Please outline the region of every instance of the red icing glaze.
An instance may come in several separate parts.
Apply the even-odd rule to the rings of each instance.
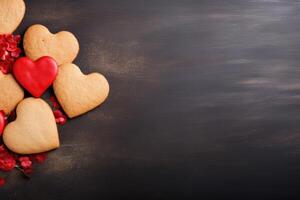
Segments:
[[[4,128],[6,124],[6,117],[4,111],[1,110],[0,113],[0,137],[2,135]]]
[[[53,82],[55,79],[58,72],[58,67],[56,61],[52,58],[48,56],[44,56],[35,61],[33,61],[27,57],[22,57],[16,60],[16,61],[13,66],[13,73],[15,77],[22,86],[30,93],[35,97],[40,97]]]

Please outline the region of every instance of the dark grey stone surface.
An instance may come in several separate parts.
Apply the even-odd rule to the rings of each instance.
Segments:
[[[79,39],[81,48],[79,57],[75,61],[85,73],[98,71],[106,75],[112,88],[108,101],[102,106],[60,127],[61,148],[49,154],[49,158],[44,165],[36,166],[36,172],[30,181],[24,180],[16,173],[8,174],[6,187],[0,189],[0,199],[23,200],[39,199],[48,200],[87,199],[244,199],[299,199],[300,171],[300,1],[292,0],[125,0],[50,0],[26,0],[27,10],[25,19],[17,32],[23,33],[30,24],[39,23],[46,25],[54,32],[65,29],[73,32]]]

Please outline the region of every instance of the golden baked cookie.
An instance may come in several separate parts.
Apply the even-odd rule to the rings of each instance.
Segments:
[[[25,4],[23,0],[0,0],[0,34],[4,34],[11,33],[18,27],[22,20],[25,14]]]
[[[33,60],[35,60],[43,56],[49,56],[55,59],[58,65],[67,63],[71,63],[75,59],[78,54],[79,50],[79,45],[78,41],[75,36],[71,33],[67,31],[62,31],[55,34],[52,34],[45,26],[37,24],[38,25],[33,25],[29,27],[25,33],[23,41],[23,45],[26,56],[27,56]]]
[[[98,73],[92,73],[88,75],[84,75],[81,71],[78,66],[69,63],[59,66],[59,71],[56,79],[53,84],[54,91],[57,98],[63,109],[70,118],[78,116],[82,114],[91,110],[99,105],[104,102],[108,95],[109,91],[109,86],[108,82],[104,76]]]
[[[13,110],[14,110],[17,105],[24,97],[24,92],[22,88],[19,85],[11,74],[6,74],[8,75],[3,74],[0,70],[0,110],[2,110],[7,114],[8,114]]]
[[[51,150],[59,147],[59,139],[57,127],[53,113],[49,105],[43,100],[38,98],[34,98],[30,97],[25,99],[18,104],[16,112],[17,116],[16,120],[8,124],[5,128],[3,134],[3,140],[6,146],[12,151],[16,153],[23,154],[30,154],[39,153]]]

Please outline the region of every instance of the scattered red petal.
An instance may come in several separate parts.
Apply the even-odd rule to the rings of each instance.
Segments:
[[[0,177],[0,187],[4,185],[5,185],[6,182],[4,178]]]
[[[60,110],[56,110],[54,111],[53,111],[55,118],[58,118],[63,116],[63,114]]]
[[[14,40],[14,36],[11,34],[5,34],[5,39],[9,42],[13,42]]]
[[[64,125],[66,123],[67,119],[66,115],[64,115],[62,111],[58,110],[54,110],[56,111],[53,111],[55,118],[57,124]]]
[[[14,41],[18,43],[20,43],[21,39],[21,35],[14,35]]]
[[[5,36],[6,35],[2,34],[0,36],[0,43],[5,42],[6,41]]]
[[[13,43],[9,43],[9,44],[6,49],[6,50],[12,52],[17,50],[15,49],[19,48],[17,47],[17,43],[15,42],[11,42]]]
[[[64,125],[66,122],[66,118],[62,117],[58,118],[55,119],[55,120],[57,124]]]
[[[32,162],[28,156],[21,156],[23,157],[19,157],[19,159],[18,159],[22,168],[25,169],[31,168],[32,166]]]
[[[0,170],[5,171],[10,171],[15,167],[16,163],[16,161],[13,155],[14,154],[9,153],[7,150],[4,146],[5,145],[1,145],[0,148]]]
[[[21,49],[17,48],[11,52],[11,56],[15,58],[19,57],[21,53]]]
[[[9,68],[8,67],[0,66],[0,71],[4,74],[8,74],[9,72]]]
[[[16,165],[16,161],[15,160],[11,155],[7,154],[6,156],[0,159],[0,170],[5,171],[12,171],[10,170],[14,169],[15,165]]]
[[[4,145],[0,145],[0,154],[4,152],[5,150],[5,149]]]
[[[33,173],[33,169],[31,168],[26,168],[22,171],[24,171],[24,173],[28,175],[28,174],[32,174]]]
[[[53,96],[50,96],[50,100],[52,104],[52,105],[55,109],[59,109],[60,107],[60,106],[55,96],[51,95]]]
[[[1,60],[5,60],[5,58],[8,53],[6,50],[1,49],[0,52],[0,58]]]
[[[5,74],[10,73],[12,66],[16,58],[18,58],[21,54],[21,49],[19,48],[18,47],[19,42],[20,44],[21,36],[19,35],[15,35],[15,36],[11,34],[3,34],[1,35],[0,36],[0,71]]]
[[[1,50],[5,50],[4,51],[9,47],[9,43],[7,42],[2,42],[4,43],[0,43],[0,46]]]
[[[46,159],[46,154],[44,153],[39,153],[41,154],[37,154],[33,155],[34,159],[39,163],[43,163]]]

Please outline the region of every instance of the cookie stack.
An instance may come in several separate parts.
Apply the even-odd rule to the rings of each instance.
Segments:
[[[81,71],[79,67],[72,63],[78,54],[79,50],[79,45],[78,41],[74,35],[67,31],[62,31],[53,35],[44,25],[32,25],[25,33],[23,41],[23,47],[26,56],[17,59],[13,65],[12,74],[4,74],[0,72],[0,108],[7,116],[16,108],[16,120],[6,125],[3,132],[3,141],[8,148],[15,153],[24,154],[31,154],[45,152],[59,147],[59,137],[54,115],[50,107],[41,97],[46,90],[52,86],[56,97],[67,115],[71,118],[81,115],[93,109],[103,103],[107,97],[109,92],[109,85],[105,77],[98,73],[93,73],[85,76]],[[23,0],[0,0],[0,34],[6,34],[11,33],[16,29],[23,19],[25,12],[25,4]],[[27,90],[32,97],[25,97],[24,90]]]

